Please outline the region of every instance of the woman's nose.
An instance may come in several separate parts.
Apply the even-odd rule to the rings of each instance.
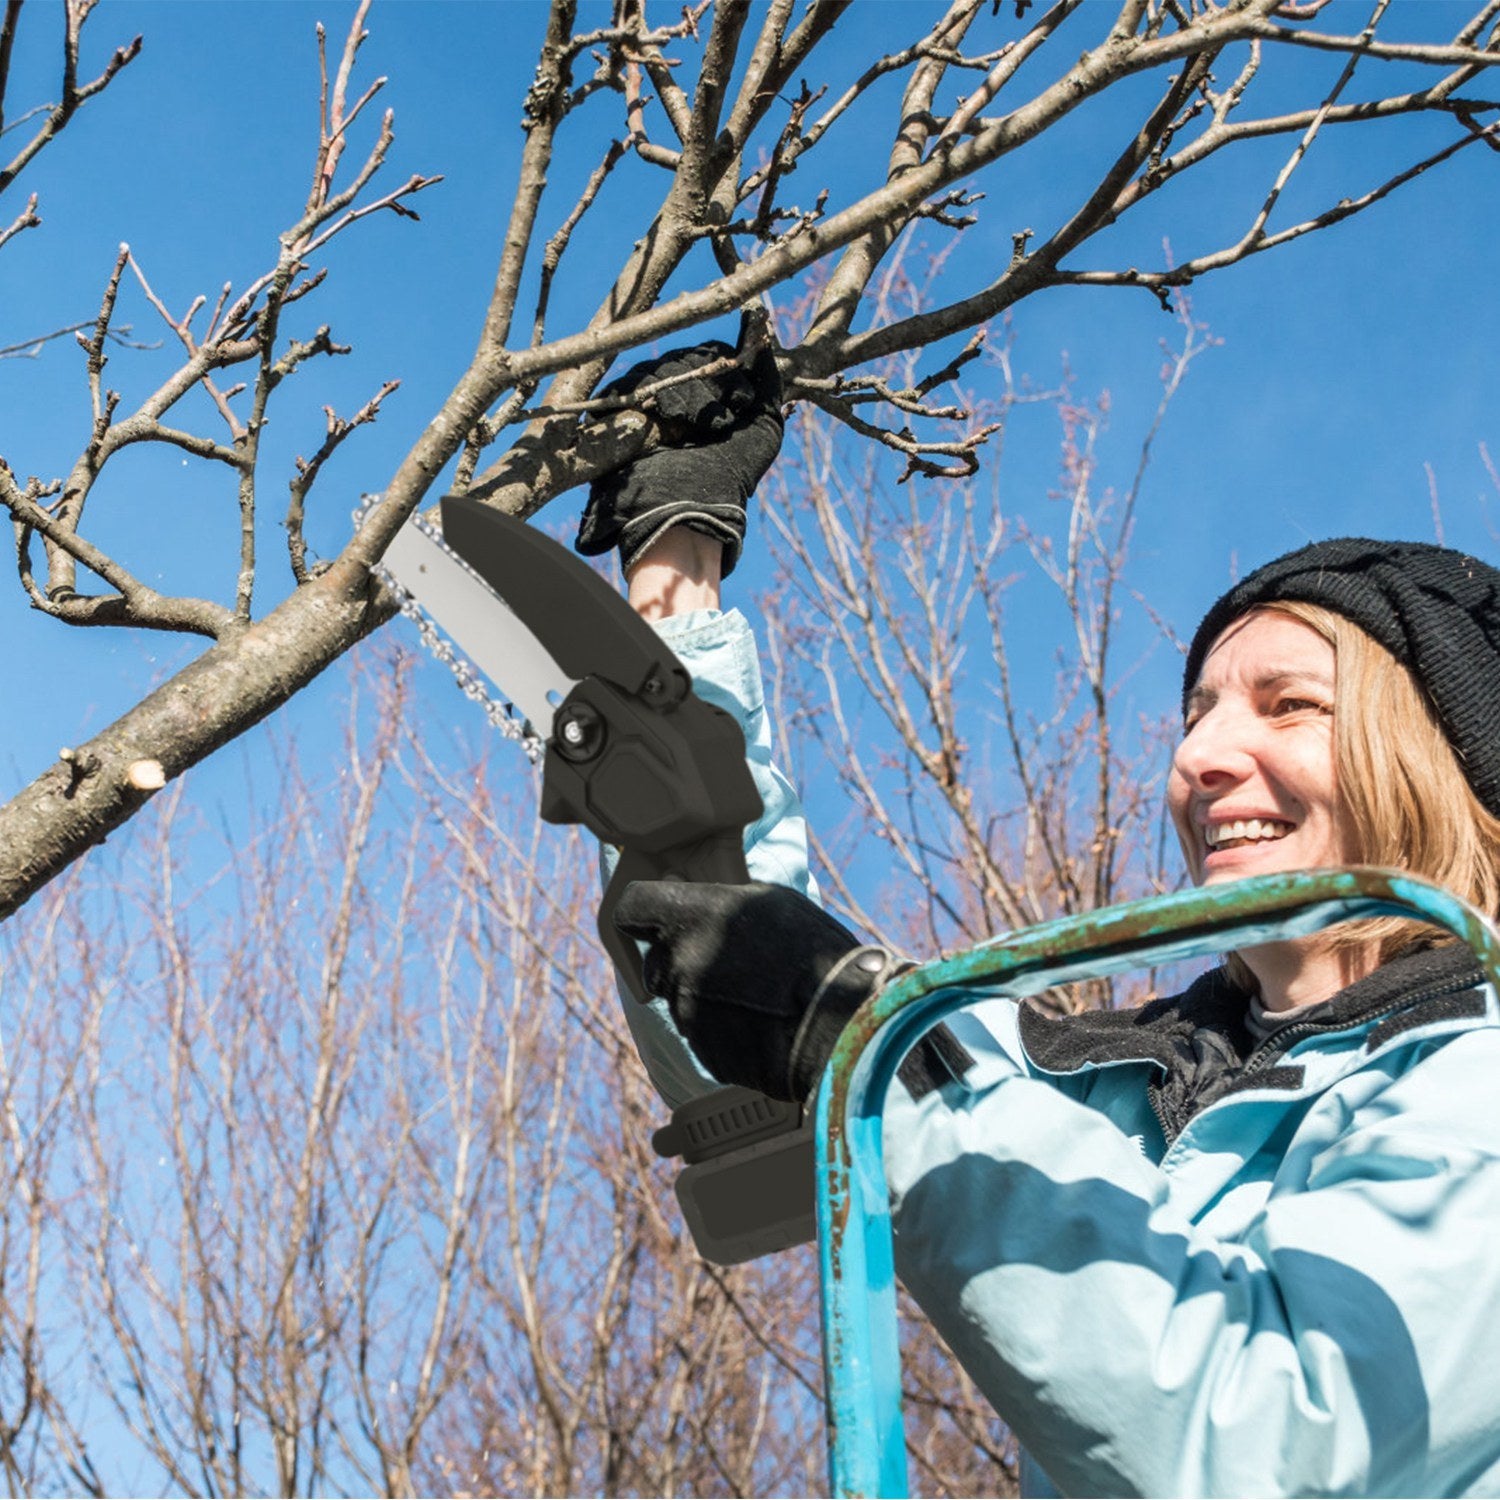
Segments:
[[[1245,779],[1253,769],[1254,761],[1249,724],[1229,706],[1220,704],[1201,714],[1179,743],[1173,757],[1173,768],[1195,789],[1210,790]]]

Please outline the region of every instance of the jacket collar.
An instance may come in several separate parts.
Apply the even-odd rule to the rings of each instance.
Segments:
[[[1029,1058],[1045,1072],[1064,1073],[1115,1063],[1148,1061],[1160,1067],[1163,1076],[1151,1086],[1152,1102],[1170,1141],[1196,1113],[1229,1094],[1253,1089],[1300,1090],[1304,1083],[1304,1068],[1277,1060],[1293,1042],[1317,1035],[1368,1027],[1363,1049],[1368,1053],[1410,1028],[1447,1020],[1472,1019],[1486,1014],[1483,969],[1463,944],[1405,953],[1318,1006],[1310,1007],[1257,1045],[1245,1022],[1249,998],[1220,968],[1205,974],[1184,993],[1129,1010],[1088,1012],[1052,1018],[1026,1005],[1019,1014],[1021,1038]]]

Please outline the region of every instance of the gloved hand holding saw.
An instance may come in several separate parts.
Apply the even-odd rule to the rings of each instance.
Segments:
[[[843,1027],[863,1001],[904,965],[881,947],[862,945],[843,925],[804,896],[785,887],[756,882],[744,886],[639,880],[628,887],[615,910],[615,927],[648,945],[643,971],[646,988],[667,1001],[676,1024],[705,1066],[721,1081],[750,1087],[773,1098],[802,1102],[813,1092]]]

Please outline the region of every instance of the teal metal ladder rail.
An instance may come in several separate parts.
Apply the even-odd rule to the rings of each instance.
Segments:
[[[1155,897],[1039,925],[907,972],[865,1007],[845,1029],[819,1087],[816,1119],[818,1241],[821,1267],[822,1321],[831,1492],[836,1495],[898,1496],[907,1494],[893,1250],[881,1140],[881,1118],[886,1091],[908,1049],[931,1027],[969,1001],[959,986],[981,985],[1018,998],[1061,984],[1217,953],[1258,942],[1304,936],[1346,920],[1393,915],[1413,917],[1445,928],[1467,942],[1500,988],[1500,934],[1480,913],[1441,887],[1400,872],[1369,867],[1260,877]]]

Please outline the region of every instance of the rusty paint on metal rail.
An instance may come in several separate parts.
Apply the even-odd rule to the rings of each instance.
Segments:
[[[1056,985],[1313,933],[1341,921],[1388,915],[1413,917],[1445,928],[1470,944],[1494,984],[1500,987],[1500,933],[1472,907],[1430,882],[1393,870],[1359,868],[1267,876],[1160,896],[1034,926],[907,972],[866,1004],[845,1029],[824,1075],[817,1099],[818,1201],[830,1487],[834,1495],[905,1495],[906,1488],[893,1251],[880,1133],[883,1100],[902,1058],[923,1033],[974,998],[972,987],[1021,998]]]

